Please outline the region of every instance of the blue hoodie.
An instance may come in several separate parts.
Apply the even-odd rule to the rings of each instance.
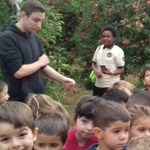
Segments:
[[[96,150],[96,148],[97,148],[99,144],[97,143],[96,143],[92,145],[85,150]],[[127,149],[127,145],[122,149],[125,150]]]

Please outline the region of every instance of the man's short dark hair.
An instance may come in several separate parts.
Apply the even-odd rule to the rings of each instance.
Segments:
[[[49,136],[55,135],[60,136],[63,144],[65,144],[65,143],[67,139],[69,127],[69,124],[66,116],[64,115],[56,114],[53,114],[49,115],[43,116],[36,120],[35,121],[35,127],[39,128],[38,129],[38,134],[45,134]]]
[[[128,99],[129,99],[129,95],[123,91],[117,88],[112,88],[108,89],[108,91],[101,97],[104,98],[105,100],[109,100],[114,101],[118,103],[127,103]]]
[[[28,18],[33,12],[39,12],[43,13],[46,12],[44,6],[41,4],[42,3],[36,0],[30,0],[28,1],[22,6],[21,11],[24,11],[26,14]]]
[[[150,107],[150,93],[148,91],[142,90],[138,90],[136,91],[130,96],[128,101],[127,104],[127,108],[129,108],[133,106],[134,104],[148,106]]]
[[[117,38],[115,37],[117,37],[117,33],[116,29],[112,26],[108,26],[104,28],[102,32],[107,31],[111,32],[113,37]]]
[[[77,105],[76,106],[74,114],[75,116],[75,121],[76,121],[78,117],[86,117],[88,119],[94,120],[93,119],[92,111],[96,106],[97,105],[102,101],[104,100],[100,97],[94,96],[87,96],[89,97],[85,97],[78,101]]]
[[[126,109],[124,108],[119,104],[115,102],[111,101],[102,101],[93,111],[93,115],[94,127],[97,127],[102,129],[103,130],[108,127],[113,123],[117,121],[127,122],[130,121],[130,116]]]
[[[0,106],[0,123],[8,123],[15,126],[14,127],[14,128],[29,127],[32,131],[33,133],[34,129],[34,121],[31,110],[26,104],[16,101],[9,101],[5,104]]]

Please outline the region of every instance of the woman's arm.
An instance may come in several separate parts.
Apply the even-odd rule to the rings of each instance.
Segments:
[[[103,68],[102,72],[103,74],[112,75],[119,75],[124,73],[124,67],[118,67],[118,69],[116,71],[112,72],[106,68],[105,71]]]
[[[101,78],[102,76],[101,72],[98,70],[97,71],[96,64],[97,63],[92,62],[92,68],[98,78]]]
[[[92,69],[95,73],[96,70],[97,72],[96,63],[92,62]]]
[[[115,70],[113,75],[119,75],[124,73],[124,67],[119,68],[121,67],[119,67],[116,71]]]

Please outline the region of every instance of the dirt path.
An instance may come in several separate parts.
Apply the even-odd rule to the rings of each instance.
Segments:
[[[86,96],[92,96],[92,90],[90,91],[91,90],[86,90],[82,88],[78,85],[77,85],[75,89],[70,91],[66,91],[65,96],[66,101],[66,105],[64,105],[67,110],[71,116],[73,114],[76,103],[82,98]]]
[[[66,91],[64,94],[66,103],[66,105],[64,105],[67,110],[71,116],[73,114],[75,106],[78,101],[79,100],[83,97],[88,96],[92,96],[92,90],[86,90],[81,87],[78,85],[77,85],[75,89],[70,91]],[[133,75],[131,75],[127,77],[124,79],[128,82],[133,83],[131,84],[136,84],[138,82],[138,78]]]

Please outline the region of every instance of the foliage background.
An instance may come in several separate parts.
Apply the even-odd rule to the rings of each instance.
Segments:
[[[145,66],[150,63],[150,18],[149,20],[150,12],[150,1],[144,0],[83,0],[40,0],[47,10],[46,17],[42,25],[42,29],[39,30],[38,33],[42,40],[45,51],[50,59],[50,65],[60,73],[73,78],[79,83],[82,88],[92,89],[93,86],[89,80],[89,75],[91,71],[91,61],[96,48],[102,43],[101,37],[102,33],[102,29],[106,26],[111,25],[115,27],[118,33],[116,44],[124,50],[126,58],[126,69],[125,73],[123,77],[131,74],[140,78],[142,73]],[[0,31],[3,26],[8,24],[12,21],[11,12],[10,8],[7,5],[7,1],[1,0],[0,3]],[[47,94],[57,100],[62,98],[58,98],[67,91],[58,84],[52,81],[48,81]],[[137,84],[137,88],[144,88],[141,78]],[[72,93],[77,94],[78,89],[74,89]],[[61,96],[65,98],[65,96]]]
[[[54,6],[58,13],[63,14],[64,17],[63,20],[66,24],[62,26],[63,31],[62,34],[62,38],[58,41],[56,45],[60,47],[64,47],[68,52],[68,60],[70,65],[74,64],[79,67],[82,71],[78,75],[80,78],[85,80],[85,86],[91,90],[92,86],[88,78],[91,71],[91,61],[94,53],[97,46],[101,44],[102,42],[101,38],[102,30],[105,26],[111,25],[115,27],[118,33],[116,44],[124,50],[126,58],[125,74],[121,77],[132,74],[136,77],[140,78],[142,73],[145,66],[150,63],[150,36],[149,32],[150,20],[149,18],[150,14],[149,6],[150,8],[150,1],[144,0],[96,0],[89,0],[85,1],[81,0],[50,0],[46,3],[50,6]],[[140,79],[137,85],[138,88],[143,88],[142,80]]]

